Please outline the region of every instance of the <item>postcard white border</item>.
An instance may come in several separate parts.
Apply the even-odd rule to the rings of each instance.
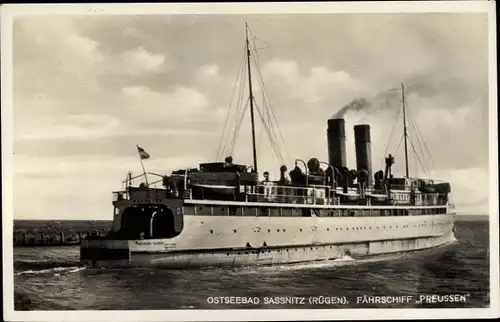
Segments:
[[[499,267],[498,256],[499,252],[498,185],[498,158],[496,52],[496,22],[495,1],[448,1],[430,2],[386,2],[274,3],[245,3],[165,4],[101,4],[1,5],[1,79],[2,89],[1,93],[2,139],[2,192],[3,247],[4,319],[10,321],[157,321],[173,320],[179,321],[284,320],[324,320],[365,319],[368,315],[372,320],[397,318],[404,319],[433,318],[437,319],[448,318],[457,319],[499,316]],[[13,290],[13,223],[12,158],[13,144],[11,136],[13,132],[12,119],[13,114],[12,99],[12,25],[14,16],[22,14],[36,15],[57,14],[100,15],[177,14],[257,14],[272,13],[277,14],[310,13],[415,13],[438,12],[488,13],[489,21],[489,93],[490,169],[490,308],[478,309],[325,309],[262,310],[184,310],[148,311],[14,311]]]

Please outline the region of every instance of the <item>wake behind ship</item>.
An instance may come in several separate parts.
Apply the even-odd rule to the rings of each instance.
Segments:
[[[106,237],[90,237],[81,242],[81,262],[93,266],[155,266],[180,268],[201,266],[277,264],[335,259],[347,256],[354,258],[435,247],[455,241],[453,230],[455,212],[449,183],[409,176],[405,111],[404,86],[402,92],[406,173],[398,178],[391,173],[395,158],[390,154],[385,158],[385,169],[376,172],[372,170],[370,125],[362,124],[354,126],[356,158],[356,169],[348,169],[346,162],[345,122],[343,118],[332,118],[327,121],[327,140],[328,162],[312,158],[307,162],[297,159],[291,172],[284,164],[280,168],[280,180],[270,181],[267,171],[260,182],[255,144],[254,105],[250,57],[257,53],[250,48],[247,26],[246,57],[253,150],[253,165],[237,164],[230,156],[219,162],[200,163],[199,167],[176,170],[169,175],[159,175],[162,188],[152,188],[145,170],[141,177],[146,181],[138,186],[133,186],[130,172],[122,191],[114,192],[114,215],[112,229]],[[142,148],[137,146],[141,161],[150,155]]]

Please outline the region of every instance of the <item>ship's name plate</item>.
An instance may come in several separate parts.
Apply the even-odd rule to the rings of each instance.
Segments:
[[[132,202],[135,203],[144,203],[161,204],[162,202],[162,200],[160,199],[133,199]]]
[[[138,245],[164,245],[165,248],[176,248],[176,244],[172,243],[166,243],[163,241],[153,241],[139,240],[141,241],[136,241],[134,242]]]

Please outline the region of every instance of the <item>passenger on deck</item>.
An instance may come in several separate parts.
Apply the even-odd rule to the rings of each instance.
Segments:
[[[271,196],[272,192],[272,188],[273,184],[272,183],[269,179],[269,172],[265,171],[264,174],[264,181],[263,179],[262,184],[264,187],[264,197],[267,199]]]
[[[229,168],[233,166],[233,158],[230,156],[225,158],[224,168]]]
[[[261,183],[265,184],[269,182],[269,172],[265,171],[263,175],[264,175],[264,181]]]

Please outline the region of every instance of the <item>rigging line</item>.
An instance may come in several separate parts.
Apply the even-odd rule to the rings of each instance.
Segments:
[[[397,111],[396,116],[394,120],[393,126],[389,136],[389,140],[387,144],[383,155],[382,165],[381,169],[385,163],[385,158],[389,148],[393,135],[396,125],[397,123],[398,125],[399,116],[401,112],[401,109],[398,108]]]
[[[234,95],[234,91],[235,93],[236,86],[235,85],[233,92],[230,103],[230,105],[227,112],[226,117],[220,139],[219,143],[219,147],[217,151],[217,155],[216,158],[218,159],[222,150],[224,149],[224,145],[223,141],[225,136],[229,135],[228,121],[229,121],[233,105]],[[237,82],[237,78],[236,81],[234,82]]]
[[[247,80],[245,76],[244,78],[242,73],[242,82],[238,96],[239,104],[242,104],[237,106],[239,106],[239,107],[236,111],[236,119],[237,121],[240,117],[243,109],[244,108],[242,102],[243,104],[243,98],[245,90],[246,84],[246,82]],[[244,59],[243,64],[243,69],[244,71],[247,67],[247,63],[246,59]]]
[[[234,141],[234,137],[237,135],[236,130],[238,122],[241,116],[241,110],[243,109],[242,98],[241,91],[240,94],[238,98],[237,107],[236,107],[234,124],[232,127],[233,129],[231,134],[229,128],[226,134],[226,140],[223,148],[224,152],[228,152],[226,150],[232,146],[227,144],[233,141],[231,141],[230,140],[232,134]]]
[[[240,60],[240,66],[238,70],[236,78],[233,84],[233,89],[232,93],[230,97],[229,107],[226,114],[226,117],[221,135],[219,143],[219,147],[217,151],[217,154],[216,159],[218,159],[220,155],[218,154],[221,152],[222,144],[224,136],[227,126],[227,124],[232,106],[234,95],[236,91],[236,85],[239,78],[241,74],[241,72],[243,68],[244,56],[245,58],[244,51],[243,53]]]
[[[281,154],[277,148],[276,143],[273,139],[269,129],[269,124],[268,126],[267,122],[263,122],[263,124],[265,128],[274,153],[276,157],[280,159],[281,162],[283,162],[283,158],[282,158]],[[264,118],[260,109],[256,103],[255,105],[260,116],[262,121]]]
[[[234,134],[231,142],[231,147],[234,147],[235,143],[236,140],[238,135],[243,121],[245,117],[245,113],[248,107],[248,106],[250,99],[251,98],[247,98],[247,100],[244,106],[242,113],[240,114],[236,124],[235,125]]]
[[[262,145],[262,139],[263,129],[264,131],[263,126],[263,124],[261,124],[260,132],[259,133],[258,146],[257,153],[259,157],[261,156],[260,153]]]
[[[416,153],[415,145],[414,145],[412,140],[408,136],[408,140],[410,143],[410,145],[415,154],[415,158],[418,162],[422,168],[426,176],[428,176],[428,172],[426,168],[422,162],[422,161],[419,156],[417,152]]]
[[[253,43],[254,41],[254,46],[255,44],[255,39],[257,39],[261,42],[265,44],[268,47],[258,48],[258,50],[260,50],[270,48],[274,48],[271,45],[260,38],[256,36],[252,36],[254,37]],[[256,49],[257,51],[257,46]]]
[[[422,134],[421,133],[419,129],[416,125],[416,121],[415,121],[412,119],[411,118],[412,125],[415,130],[416,134],[417,140],[420,144],[420,147],[422,151],[422,157],[426,156],[421,146],[423,142],[423,144],[426,150],[432,166],[432,168],[435,168],[435,164],[433,158],[432,159],[432,154],[428,148]],[[421,140],[421,144],[420,142]]]
[[[237,125],[237,122],[240,117],[241,112],[244,107],[243,106],[243,101],[244,87],[246,83],[246,77],[244,77],[244,71],[246,67],[246,58],[245,60],[246,52],[246,44],[245,42],[244,48],[244,52],[242,58],[242,63],[240,73],[240,77],[238,78],[239,88],[237,99],[237,107],[235,111],[235,121],[233,127],[233,132]]]
[[[225,141],[230,142],[230,146],[226,146],[229,150],[230,155],[234,149],[235,141],[239,131],[238,124],[239,120],[243,118],[244,112],[246,109],[246,105],[243,105],[243,98],[245,90],[246,80],[242,72],[241,76],[240,81],[242,80],[237,99],[238,100],[237,107],[235,113],[235,121],[233,129],[233,134],[232,132],[233,137],[231,141]],[[247,59],[243,59],[242,70],[243,72],[247,65],[246,60]],[[229,133],[227,133],[228,137],[229,139]],[[246,53],[246,46],[245,51]]]
[[[263,99],[263,105],[265,109],[266,113],[266,115],[268,118],[267,120],[271,125],[270,129],[272,132],[277,143],[276,133],[275,135],[274,127],[272,125],[272,119],[271,115],[269,111],[268,105],[270,105],[268,101],[266,96],[265,85],[263,81],[262,75],[260,67],[260,61],[258,60],[258,56],[256,51],[254,49],[254,55],[252,55],[252,60],[255,65],[259,75],[259,82],[260,82]]]
[[[279,122],[274,111],[274,109],[268,99],[268,96],[261,70],[260,65],[258,58],[258,55],[255,55],[258,59],[254,59],[255,63],[256,63],[257,69],[259,75],[259,79],[261,84],[263,96],[270,108],[271,112],[270,120],[272,121],[274,118],[274,122],[275,122],[278,129],[279,134],[285,150],[285,153],[290,163],[291,163],[291,159],[288,151],[286,145],[282,132],[279,125]]]
[[[289,162],[291,163],[291,159],[284,139],[283,134],[279,125],[279,122],[274,111],[274,109],[268,98],[268,96],[265,84],[263,78],[260,66],[260,62],[258,59],[258,55],[256,55],[257,59],[255,61],[257,68],[259,76],[259,79],[262,87],[263,97],[267,103],[268,107],[269,106],[268,110],[271,110],[270,121],[272,122],[274,118],[274,120],[278,129],[279,134],[285,151],[286,157],[287,157]],[[276,134],[273,126],[272,130],[276,138]]]
[[[235,127],[234,135],[233,135],[230,145],[229,144],[230,150],[228,151],[230,156],[233,154],[237,136],[238,136],[240,128],[244,118],[245,114],[246,111],[249,105],[249,102],[250,98],[248,98],[244,108],[243,112],[240,116],[240,118],[236,126]]]
[[[276,143],[270,132],[269,124],[266,122],[265,117],[257,104],[255,104],[258,110],[257,110],[262,121],[262,124],[266,132],[269,139],[269,143],[270,143],[273,150],[276,155],[276,147],[277,149]]]
[[[268,134],[273,141],[276,149],[279,151],[280,157],[280,161],[282,162],[284,161],[282,153],[278,139],[277,135],[276,134],[275,127],[273,126],[271,114],[269,111],[269,107],[265,103],[264,108],[265,112],[265,116],[267,116],[267,122],[268,120],[267,126],[269,130],[269,134]]]
[[[411,157],[411,166],[413,166],[413,170],[414,176],[418,177],[419,176],[419,172],[418,164],[417,159],[418,161],[416,149],[414,145],[410,142],[410,145],[413,151],[414,151],[414,155],[415,156]],[[407,136],[408,140],[411,140],[411,135],[408,134]],[[424,170],[424,166],[422,166],[422,170]]]
[[[255,106],[257,110],[257,111],[262,122],[262,126],[264,130],[265,128],[266,133],[268,136],[271,146],[271,147],[273,150],[274,153],[274,143],[272,139],[270,138],[269,137],[269,130],[267,122],[265,122],[264,116],[263,116],[260,108],[256,103]]]
[[[424,166],[423,166],[421,161],[417,153],[416,153],[414,145],[411,139],[409,137],[408,140],[410,143],[410,144],[416,155],[416,158],[420,164],[420,165],[424,171],[424,173],[427,175],[425,176],[429,176],[429,175],[427,171]]]
[[[414,123],[414,127],[416,131],[417,137],[417,139],[419,135],[420,137],[420,138],[426,150],[432,165],[432,168],[436,169],[435,163],[433,159],[432,154],[428,148],[426,143],[424,139],[422,134],[419,129]]]
[[[399,143],[396,149],[394,154],[396,155],[399,150],[400,147],[402,142],[403,142],[404,135],[402,135]]]
[[[413,119],[411,115],[411,112],[408,108],[407,113],[407,120],[409,124],[408,131],[408,138],[413,137],[413,133],[414,134],[412,130],[413,128],[414,130],[415,126]],[[416,156],[419,152],[416,150],[420,150],[421,153],[422,151],[422,156],[423,158],[424,154],[421,148],[420,142],[418,136],[417,137],[417,141],[414,145],[415,160],[416,162]],[[425,166],[427,166],[424,159],[421,159],[424,161],[422,161]],[[406,101],[405,104],[407,104]],[[411,135],[410,133],[411,131]]]
[[[238,121],[241,117],[242,112],[240,111],[245,108],[244,107],[242,103],[243,103],[243,89],[244,83],[243,81],[243,86],[240,86],[239,94],[237,100],[237,105],[235,113],[235,117],[232,134],[232,139],[228,129],[225,145],[224,143],[224,152],[228,152],[228,148],[231,152],[233,150],[232,147],[234,144],[235,137],[237,136],[237,131]],[[244,59],[242,67],[243,66],[242,70],[244,70],[245,66],[245,61]],[[242,77],[244,82],[245,78],[243,77]]]
[[[269,48],[273,48],[272,46],[260,38],[254,35],[250,29],[249,27],[249,32],[251,36],[253,45],[254,45],[255,51]],[[255,41],[256,40],[258,40],[266,45],[267,45],[267,47],[257,48]]]
[[[259,158],[261,156],[260,153],[262,145],[262,139],[263,135],[262,135],[264,130],[264,126],[262,122],[261,121],[261,126],[259,134],[258,152],[258,154]]]
[[[415,131],[415,136],[417,141],[416,144],[418,147],[422,156],[422,160],[424,164],[427,168],[430,168],[426,161],[425,157],[425,153],[424,153],[421,141],[418,135],[418,128],[417,128],[414,120],[410,117],[409,119],[411,125]]]
[[[227,122],[229,118],[230,113],[232,109],[236,90],[238,81],[242,74],[244,67],[245,58],[245,54],[244,49],[241,58],[239,68],[237,73],[236,78],[233,84],[233,89],[232,93],[230,97],[230,101],[229,108],[227,112],[224,128],[221,139],[221,142],[227,128]]]

